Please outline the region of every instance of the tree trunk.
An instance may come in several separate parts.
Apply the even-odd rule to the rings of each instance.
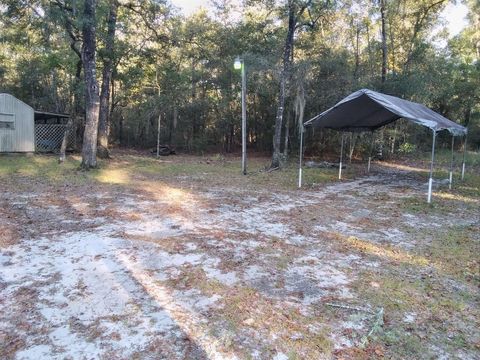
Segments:
[[[380,0],[381,23],[382,50],[382,60],[381,79],[382,87],[386,80],[387,66],[387,45],[386,22],[386,0]]]
[[[60,152],[59,163],[63,163],[65,161],[66,157],[66,152],[68,140],[69,133],[71,130],[72,125],[72,121],[73,120],[69,119],[65,127],[65,131],[64,132],[60,149]]]
[[[395,122],[393,136],[392,135],[391,150],[391,154],[393,155],[395,150],[395,146],[397,134],[397,122]]]
[[[191,68],[191,99],[193,107],[192,122],[192,127],[191,142],[192,142],[196,135],[197,129],[197,111],[196,94],[197,96],[196,90],[196,86],[195,65],[195,61],[196,60],[192,59]]]
[[[173,110],[173,119],[172,136],[174,145],[176,145],[176,132],[178,120],[178,108],[176,104],[175,103]],[[170,145],[172,145],[171,143]]]
[[[110,0],[110,9],[107,24],[107,33],[105,51],[103,63],[104,63],[102,78],[102,84],[100,98],[99,123],[98,134],[98,154],[100,158],[109,158],[110,156],[108,148],[109,124],[109,112],[110,90],[110,86],[112,78],[115,34],[117,18],[118,2],[115,0]]]
[[[355,144],[356,146],[356,141],[357,137],[355,133],[351,132],[349,147],[349,162],[351,165],[353,154],[354,154]]]
[[[355,37],[356,35],[355,42],[355,60],[354,79],[357,80],[358,80],[358,74],[360,63],[360,54],[359,45],[360,31],[360,27],[357,22],[356,29]]]
[[[281,143],[281,134],[282,130],[285,101],[285,92],[286,82],[290,68],[290,59],[291,50],[293,45],[296,22],[294,1],[290,0],[288,5],[289,7],[289,12],[288,29],[283,56],[283,68],[280,77],[280,89],[275,124],[275,130],[273,140],[273,152],[271,168],[276,168],[282,166]]]
[[[473,108],[469,106],[464,112],[464,122],[463,126],[468,127],[471,119],[472,109]]]
[[[233,152],[234,150],[234,132],[234,126],[233,123],[230,127],[230,139],[229,143],[230,147],[229,148],[229,152]]]
[[[394,76],[396,72],[396,65],[397,67],[396,60],[395,41],[394,35],[394,31],[390,31],[389,33],[390,37],[390,45],[391,47],[390,54],[391,72]],[[392,24],[390,20],[387,27],[392,28]]]
[[[284,144],[284,148],[283,157],[286,159],[288,155],[289,137],[290,119],[290,114],[288,114],[285,126]]]
[[[86,119],[82,151],[82,160],[81,167],[86,170],[97,167],[97,158],[96,160],[97,148],[98,118],[99,112],[99,101],[98,86],[96,78],[96,67],[95,59],[96,45],[95,12],[96,0],[85,0],[84,11],[84,16],[82,30],[83,38],[82,55],[82,59],[84,67],[85,85],[85,97]]]
[[[366,23],[365,26],[367,41],[368,62],[368,65],[370,73],[373,74],[377,71],[376,70],[373,64],[374,63],[373,59],[374,57],[372,54],[372,49],[370,35],[370,27],[368,23]]]
[[[161,121],[161,115],[160,113],[158,117],[157,130],[157,143],[156,156],[159,157],[160,153],[160,139]]]
[[[119,118],[119,123],[118,136],[120,145],[124,145],[123,142],[124,141],[123,137],[124,117],[122,113]]]

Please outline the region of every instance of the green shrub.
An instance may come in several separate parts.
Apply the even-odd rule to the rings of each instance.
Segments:
[[[400,152],[398,153],[406,154],[410,154],[416,151],[416,145],[408,142],[404,142],[406,143],[401,144],[398,150]]]

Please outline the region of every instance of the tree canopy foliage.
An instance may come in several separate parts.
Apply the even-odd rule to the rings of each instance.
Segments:
[[[295,148],[299,122],[319,113],[353,91],[365,87],[420,102],[469,128],[470,146],[480,146],[480,10],[477,0],[467,0],[469,25],[459,34],[450,38],[440,14],[449,2],[445,0],[345,0],[341,1],[293,0],[248,0],[241,5],[231,0],[212,0],[212,12],[202,9],[187,17],[166,0],[98,0],[96,6],[96,79],[109,102],[101,104],[107,112],[103,130],[111,143],[127,146],[154,146],[156,139],[157,120],[161,117],[161,142],[189,151],[234,151],[240,143],[240,73],[233,69],[233,60],[239,55],[244,58],[247,71],[248,146],[259,151],[272,152],[276,122],[281,130],[281,148],[287,156],[290,142]],[[85,126],[85,86],[82,54],[85,32],[85,0],[0,0],[0,91],[10,93],[39,109],[73,114],[80,136]],[[403,122],[385,130],[393,134],[393,146],[412,141],[411,136],[426,136],[422,129],[411,129]],[[317,146],[327,148],[336,141],[336,135],[322,131],[317,138]],[[278,125],[280,105],[284,120]],[[284,105],[279,103],[284,84]],[[112,8],[116,17],[112,23]]]

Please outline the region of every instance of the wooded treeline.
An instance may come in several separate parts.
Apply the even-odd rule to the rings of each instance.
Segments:
[[[212,0],[213,12],[202,10],[188,17],[183,16],[168,0],[0,0],[0,91],[11,93],[37,109],[72,114],[81,139],[85,131],[93,141],[84,145],[83,151],[93,151],[98,138],[102,156],[110,145],[150,147],[155,145],[157,125],[161,121],[161,142],[189,152],[214,151],[232,152],[239,149],[241,124],[240,73],[233,68],[234,58],[243,56],[247,71],[248,149],[274,153],[273,164],[281,163],[292,149],[297,149],[298,124],[326,109],[351,92],[366,87],[422,103],[469,128],[469,145],[476,148],[480,147],[480,6],[477,0],[468,0],[469,24],[459,35],[450,39],[439,15],[449,2],[445,0],[247,0],[240,6],[229,0]],[[430,145],[430,134],[423,129],[400,122],[380,132],[376,140],[387,150],[411,151],[414,146]],[[328,150],[338,144],[338,134],[325,131],[316,133],[312,149]],[[366,136],[354,137],[360,149],[367,144]]]

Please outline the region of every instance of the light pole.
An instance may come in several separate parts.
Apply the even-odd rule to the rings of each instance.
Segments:
[[[234,63],[234,67],[237,71],[241,69],[242,85],[242,171],[245,176],[247,174],[246,153],[246,79],[244,59],[237,56]]]

